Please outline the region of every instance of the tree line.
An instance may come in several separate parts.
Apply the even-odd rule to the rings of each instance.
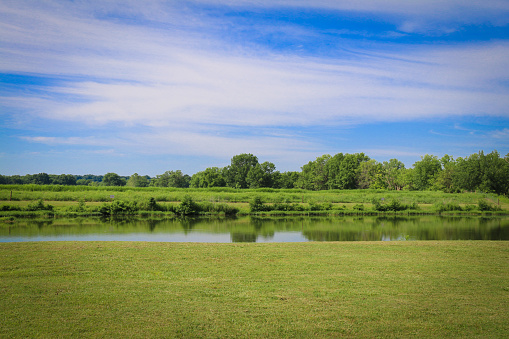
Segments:
[[[179,170],[171,170],[155,177],[143,176],[136,173],[130,176],[121,176],[115,173],[108,173],[103,176],[91,175],[77,175],[65,174],[57,175],[42,173],[22,176],[16,175],[10,176],[0,175],[0,184],[79,185],[150,187],[202,188],[219,187],[229,187],[241,189],[250,188],[280,188],[289,189],[296,188],[312,190],[353,189],[419,190],[441,190],[447,192],[478,191],[501,194],[509,194],[509,154],[502,158],[496,150],[488,154],[481,151],[464,158],[455,159],[447,154],[440,158],[433,155],[425,155],[410,168],[406,168],[402,162],[396,159],[380,162],[370,158],[363,153],[347,154],[339,153],[332,156],[328,154],[322,155],[302,166],[300,172],[296,171],[280,172],[272,162],[260,162],[254,154],[241,154],[233,156],[229,165],[223,168],[211,167],[190,176]]]

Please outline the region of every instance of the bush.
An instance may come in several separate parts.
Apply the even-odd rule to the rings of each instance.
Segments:
[[[200,206],[196,203],[193,200],[189,195],[185,195],[180,204],[176,207],[175,212],[180,215],[189,215],[198,214],[200,211]]]
[[[478,209],[481,211],[500,211],[501,209],[500,207],[489,202],[484,199],[479,199],[478,204]]]
[[[251,212],[258,212],[265,211],[267,210],[264,204],[263,200],[260,196],[256,196],[249,202]]]
[[[353,208],[354,210],[363,211],[365,208],[363,204],[357,204],[353,206]]]
[[[86,211],[87,210],[86,205],[83,199],[80,199],[77,206],[71,206],[67,207],[67,211],[72,212],[82,213]]]
[[[385,203],[377,198],[373,198],[372,201],[373,208],[377,211],[385,212],[386,211],[401,211],[409,209],[410,206],[403,204],[397,200],[395,199],[391,199],[390,203]]]
[[[0,207],[0,211],[21,211],[22,209],[22,208],[18,206],[8,205],[1,205]]]
[[[443,203],[438,202],[433,205],[434,209],[438,212],[451,211],[463,211],[462,207],[458,204],[455,204],[451,202],[446,202],[448,203],[442,202]]]
[[[138,207],[136,202],[125,202],[121,200],[115,200],[114,202],[108,203],[103,204],[99,210],[100,213],[104,215],[109,215],[128,214],[132,214],[138,211]]]
[[[31,203],[27,206],[25,210],[28,211],[36,211],[43,210],[52,211],[54,207],[53,206],[48,204],[46,206],[41,198],[37,202]]]

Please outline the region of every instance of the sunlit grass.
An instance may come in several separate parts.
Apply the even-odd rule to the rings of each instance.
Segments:
[[[273,244],[187,244],[159,243],[57,242],[0,244],[0,320],[0,337],[7,337],[333,337],[505,337],[509,330],[509,244],[505,242],[455,242],[329,243]]]

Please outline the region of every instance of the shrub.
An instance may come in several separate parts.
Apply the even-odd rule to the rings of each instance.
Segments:
[[[22,209],[21,207],[12,205],[1,205],[0,207],[0,211],[21,211]]]
[[[132,214],[139,210],[136,202],[125,202],[121,200],[115,200],[114,202],[108,203],[103,204],[99,210],[100,213],[104,215],[130,214]]]
[[[263,200],[260,196],[256,196],[249,202],[251,212],[258,212],[265,211],[266,209]]]
[[[363,204],[357,204],[353,206],[353,208],[354,210],[363,211],[365,207],[364,206]]]
[[[199,205],[193,201],[193,200],[189,195],[185,195],[180,204],[175,208],[175,212],[180,215],[189,215],[198,214],[200,210]]]
[[[390,203],[385,203],[380,200],[376,198],[373,198],[372,201],[373,208],[377,211],[385,212],[386,211],[401,211],[406,210],[410,207],[407,205],[402,203],[395,199],[391,199]]]
[[[48,204],[46,206],[41,198],[37,202],[31,203],[27,206],[25,210],[28,211],[33,211],[46,210],[51,211],[53,210],[53,206]]]
[[[443,203],[438,202],[433,205],[434,209],[438,212],[451,211],[461,211],[463,210],[459,204],[455,204],[451,202],[446,202],[448,203],[442,202]]]
[[[478,203],[478,207],[480,211],[500,211],[501,209],[500,207],[489,202],[484,199],[479,199]]]

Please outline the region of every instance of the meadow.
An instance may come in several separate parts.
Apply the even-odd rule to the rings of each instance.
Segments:
[[[187,199],[199,205],[196,209],[196,213],[243,214],[255,213],[270,214],[302,214],[302,212],[322,212],[328,214],[360,214],[386,212],[382,207],[394,208],[387,210],[394,212],[429,213],[446,212],[461,213],[486,212],[505,213],[509,208],[509,199],[504,196],[476,192],[448,193],[437,191],[400,191],[378,190],[340,190],[312,191],[296,189],[248,189],[214,188],[201,189],[191,188],[168,188],[150,187],[144,188],[42,185],[0,185],[0,205],[4,215],[9,215],[8,211],[17,209],[27,212],[38,210],[45,210],[44,206],[33,205],[38,201],[54,207],[51,212],[58,214],[74,213],[79,212],[83,214],[100,212],[100,208],[114,201],[125,203],[127,206],[120,206],[117,210],[128,214],[141,211],[178,213],[177,206]],[[258,198],[261,208],[254,209],[252,202]]]
[[[459,337],[505,338],[509,332],[509,243],[492,241],[429,241],[425,242],[363,242],[275,244],[223,244],[116,242],[66,242],[0,243],[0,287],[3,296],[0,300],[0,337],[175,337],[180,338],[203,337],[323,337],[424,337],[428,338]]]
[[[504,338],[509,330],[509,241],[433,241],[269,243],[240,243],[226,244],[135,242],[60,242],[0,243],[0,337],[178,337],[328,337],[483,337]],[[448,213],[488,213],[477,208],[466,211],[466,206],[477,206],[481,200],[506,212],[509,206],[508,198],[480,193],[457,193],[361,190],[340,191],[200,189],[46,186],[25,185],[0,187],[0,206],[10,206],[3,211],[3,229],[16,233],[16,227],[31,227],[28,219],[8,219],[10,214],[20,217],[38,213],[65,214],[90,214],[118,201],[128,204],[153,200],[160,206],[179,206],[189,198],[197,204],[236,206],[240,214],[270,214],[282,211],[251,212],[255,196],[266,206],[293,204],[306,207],[333,206],[326,213],[387,213],[374,211],[373,201],[395,201],[418,208],[404,213],[438,214],[437,206],[460,206],[463,210]],[[270,232],[271,218],[263,217],[260,232]],[[48,218],[56,226],[68,227],[64,218]],[[158,212],[162,223],[173,213]],[[83,219],[83,232],[90,232],[87,219]],[[309,232],[322,232],[322,228],[308,226]],[[27,211],[41,205],[51,210]],[[301,227],[309,218],[302,216]],[[11,207],[19,211],[6,211]]]

